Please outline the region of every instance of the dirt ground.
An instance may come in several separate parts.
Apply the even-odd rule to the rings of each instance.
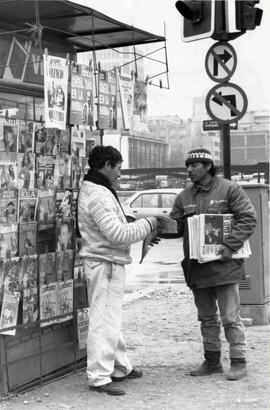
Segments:
[[[57,410],[68,409],[119,410],[123,409],[134,410],[141,410],[152,409],[158,410],[215,409],[227,410],[232,409],[270,409],[270,359],[270,345],[269,340],[270,326],[250,326],[246,328],[246,332],[248,344],[248,377],[238,381],[227,381],[223,373],[204,377],[189,377],[189,370],[201,361],[203,356],[199,325],[191,293],[184,284],[159,289],[125,305],[123,330],[133,365],[143,368],[144,378],[128,381],[117,384],[126,390],[126,396],[113,397],[88,390],[85,370],[50,383],[42,387],[9,399],[5,398],[0,404],[1,410],[18,410],[27,408],[32,410],[47,409]],[[229,367],[228,347],[223,334],[223,346],[222,359],[225,370]]]

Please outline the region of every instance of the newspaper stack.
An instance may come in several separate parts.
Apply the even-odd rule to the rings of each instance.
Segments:
[[[201,214],[199,215],[195,215],[187,219],[188,223],[189,241],[189,255],[190,259],[198,259],[198,263],[204,263],[220,259],[221,255],[220,253],[224,243],[231,233],[233,222],[233,214]],[[238,251],[233,253],[232,258],[247,258],[251,255],[251,251],[249,242],[247,239]]]

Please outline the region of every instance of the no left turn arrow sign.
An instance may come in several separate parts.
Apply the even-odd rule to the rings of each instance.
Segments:
[[[218,82],[224,82],[229,80],[235,71],[237,63],[237,59],[235,50],[229,43],[223,42],[216,42],[208,51],[205,60],[205,65],[206,71],[208,75],[213,81]]]
[[[223,84],[219,84],[212,88],[208,93],[206,99],[206,109],[208,113],[211,118],[222,123],[232,123],[237,121],[245,115],[248,101],[245,93],[240,87],[235,84],[231,83],[225,83]]]

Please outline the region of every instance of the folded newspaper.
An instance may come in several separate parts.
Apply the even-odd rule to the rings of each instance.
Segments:
[[[189,255],[190,259],[198,259],[198,263],[205,263],[211,261],[220,259],[221,255],[220,253],[225,241],[231,234],[233,223],[233,214],[200,214],[188,218],[189,246]],[[238,251],[233,253],[232,258],[247,258],[251,255],[251,251],[249,242],[247,239]]]
[[[146,237],[143,242],[142,248],[141,259],[139,263],[143,263],[142,262],[146,255],[149,251],[153,243],[154,238],[158,237],[159,235],[161,236],[165,234],[168,235],[173,234],[177,234],[177,222],[174,220],[166,216],[158,216],[159,221],[159,225],[157,229],[156,229],[146,236]]]

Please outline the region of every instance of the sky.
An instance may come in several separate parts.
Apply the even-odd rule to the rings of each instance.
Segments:
[[[178,115],[183,119],[192,117],[193,97],[206,97],[209,90],[218,84],[208,77],[205,68],[205,57],[209,48],[216,42],[210,38],[186,43],[181,40],[181,16],[175,7],[175,0],[72,0],[75,2],[86,5],[103,13],[115,19],[152,33],[164,35],[164,23],[165,23],[167,51],[169,70],[169,89],[149,86],[148,93],[148,116],[173,115]],[[261,0],[257,6],[264,10],[261,25],[236,39],[230,42],[236,52],[237,58],[237,69],[229,81],[236,84],[244,90],[248,99],[248,111],[257,110],[270,110],[270,56],[268,43],[270,38],[270,0]],[[163,71],[164,66],[147,62],[146,67],[150,75]],[[160,47],[163,43],[155,43],[148,47],[154,50]],[[164,60],[164,55],[158,53],[157,58]],[[165,76],[162,76],[164,86],[166,86]]]

